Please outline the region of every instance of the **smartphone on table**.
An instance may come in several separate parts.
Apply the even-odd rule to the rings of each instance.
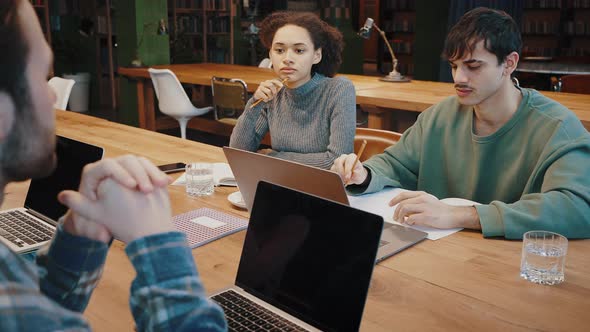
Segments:
[[[159,169],[165,173],[170,174],[170,173],[181,172],[185,170],[186,163],[178,162],[174,163],[162,165],[158,166]]]

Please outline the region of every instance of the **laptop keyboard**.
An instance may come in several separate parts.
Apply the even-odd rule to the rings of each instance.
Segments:
[[[308,331],[273,312],[259,305],[247,298],[232,290],[228,290],[212,297],[212,300],[219,304],[224,310],[228,324],[229,331]]]
[[[13,243],[19,247],[23,247],[26,245],[31,245],[45,241],[50,240],[53,235],[55,230],[42,222],[33,218],[22,211],[10,211],[6,212],[0,213],[0,235]]]

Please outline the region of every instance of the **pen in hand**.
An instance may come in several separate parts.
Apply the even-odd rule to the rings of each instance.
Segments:
[[[260,98],[251,105],[250,108],[252,108],[256,106],[262,102],[263,100],[264,99]],[[280,82],[283,84],[285,84],[288,80],[289,78],[288,77],[284,79]]]
[[[363,140],[360,148],[357,155],[355,160],[351,169],[351,178],[352,176],[352,172],[354,172],[354,170],[361,156],[362,155],[367,144],[367,140]],[[345,185],[348,185],[350,181],[350,178],[349,181],[347,181]]]

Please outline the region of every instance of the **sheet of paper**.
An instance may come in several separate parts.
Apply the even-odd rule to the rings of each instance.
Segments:
[[[400,193],[408,190],[396,188],[387,188],[383,190],[375,193],[358,196],[348,196],[349,201],[351,206],[356,208],[382,216],[385,222],[400,224],[392,219],[396,206],[390,207],[388,204],[391,199]],[[404,225],[427,233],[430,240],[437,240],[457,232],[463,228],[441,229],[419,226],[410,226]],[[462,199],[454,199],[456,202],[451,199],[441,200],[449,205],[473,205],[478,203]],[[452,204],[454,203],[464,203],[462,204]]]
[[[176,179],[171,185],[183,186],[186,185],[186,180],[185,173],[184,173]]]

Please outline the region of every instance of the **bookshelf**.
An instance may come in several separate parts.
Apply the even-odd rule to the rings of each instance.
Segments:
[[[523,18],[521,24],[521,28],[523,39],[523,58],[532,57],[550,60],[554,58],[567,58],[571,61],[576,62],[576,57],[582,59],[590,56],[590,0],[525,0],[523,10]]]
[[[226,63],[234,63],[234,19],[236,15],[236,6],[233,0],[168,0],[168,17],[171,45],[171,63],[205,62]]]
[[[48,43],[51,45],[51,31],[49,13],[49,0],[29,0],[39,18],[43,32]]]
[[[102,105],[100,106],[109,106],[113,109],[117,109],[117,64],[115,60],[117,58],[115,54],[116,37],[113,33],[115,30],[113,17],[115,13],[112,0],[95,0],[96,16],[95,17],[96,57],[97,80],[99,91],[99,99]]]
[[[402,75],[410,76],[414,76],[414,65],[413,61],[415,30],[416,14],[414,0],[381,0],[379,4],[380,22],[379,27],[385,32],[387,37],[398,60],[398,70]],[[377,52],[377,68],[383,73],[389,73],[391,70],[391,57],[382,39],[379,37]],[[372,33],[378,35],[376,31]]]

